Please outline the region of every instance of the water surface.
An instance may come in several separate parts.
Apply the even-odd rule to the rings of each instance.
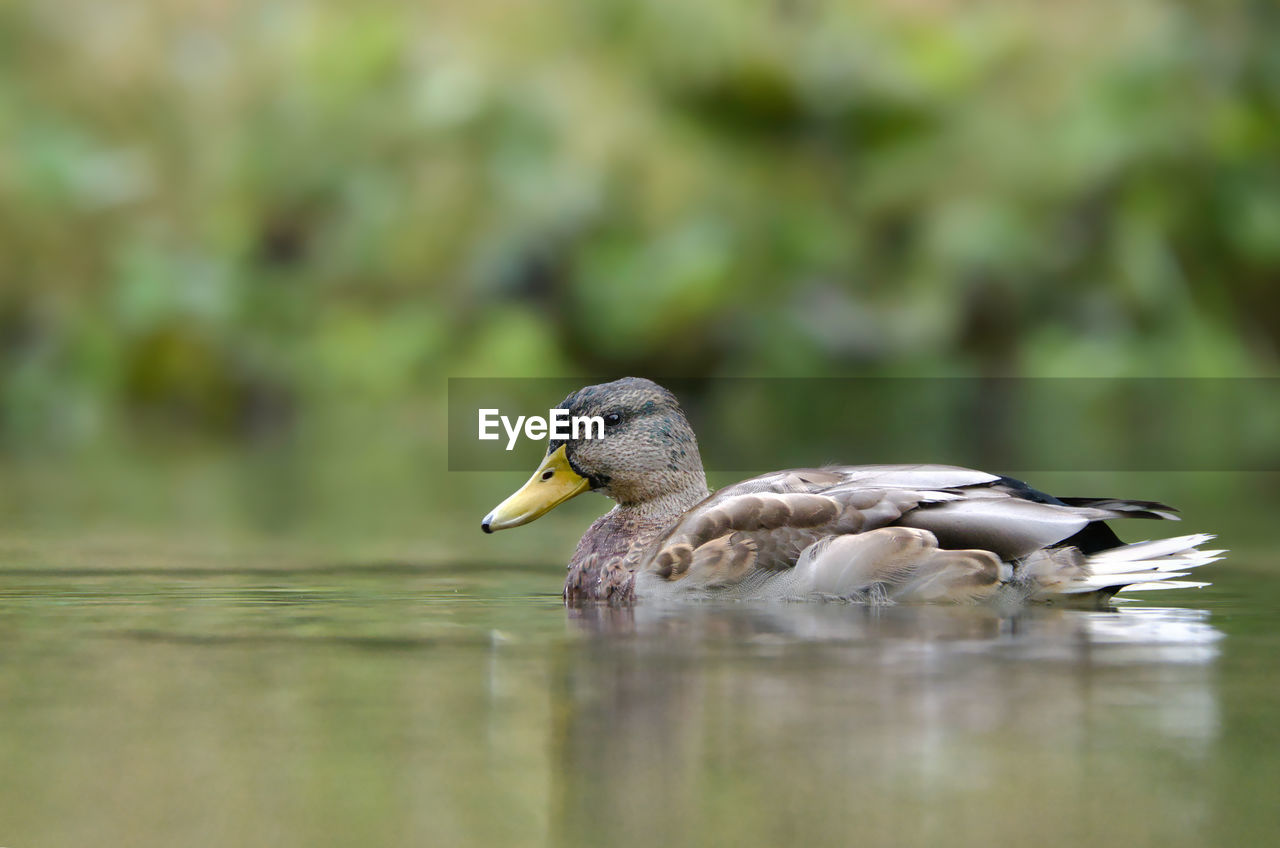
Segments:
[[[557,568],[302,565],[288,568],[32,568],[10,563],[0,568],[0,751],[0,844],[8,846],[109,845],[697,845],[1262,844],[1278,833],[1280,683],[1273,618],[1280,586],[1256,570],[1218,568],[1216,587],[1198,592],[1156,593],[1112,612],[1038,607],[1010,617],[983,609],[783,603],[567,612],[559,605]]]

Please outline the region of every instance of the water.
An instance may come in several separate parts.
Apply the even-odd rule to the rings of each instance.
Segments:
[[[567,612],[559,605],[559,567],[296,565],[256,568],[167,562],[53,569],[13,555],[0,566],[0,846],[699,845],[1227,845],[1271,844],[1280,830],[1280,681],[1275,617],[1280,589],[1269,562],[1236,558],[1214,566],[1215,587],[1197,592],[1153,593],[1112,613],[1038,607],[1012,617],[972,608],[866,608],[832,604],[718,605]]]

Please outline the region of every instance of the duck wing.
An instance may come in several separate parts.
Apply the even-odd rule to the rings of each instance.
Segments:
[[[945,558],[949,569],[965,573],[976,570],[995,580],[998,565],[1072,539],[1094,523],[1118,517],[1174,517],[1170,508],[1151,502],[1085,499],[1072,504],[1037,491],[1014,479],[962,467],[939,465],[872,465],[798,469],[769,473],[720,490],[693,508],[643,552],[639,570],[668,582],[680,581],[714,590],[794,568],[807,548],[830,537],[858,536],[886,527],[912,528],[933,534],[933,548],[975,554],[967,559]],[[929,537],[902,531],[862,543],[864,571],[882,562],[886,576],[907,557],[876,556],[877,544],[904,544],[917,548]],[[834,548],[854,550],[851,543],[839,543]]]

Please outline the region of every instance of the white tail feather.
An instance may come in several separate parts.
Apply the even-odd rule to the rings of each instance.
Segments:
[[[1172,580],[1170,581],[1161,581],[1129,584],[1120,590],[1125,592],[1132,591],[1139,591],[1173,589],[1184,589],[1203,588],[1212,584],[1205,582],[1183,581]]]
[[[1136,561],[1152,560],[1158,557],[1189,553],[1203,553],[1192,549],[1215,537],[1210,534],[1194,534],[1185,536],[1133,543],[1094,554],[1088,558],[1092,569],[1097,572],[1111,563],[1121,563],[1130,564]]]
[[[1221,559],[1224,550],[1200,550],[1198,546],[1214,538],[1212,534],[1194,534],[1185,536],[1135,543],[1093,554],[1076,564],[1064,563],[1056,569],[1048,569],[1043,562],[1037,563],[1037,573],[1032,574],[1034,585],[1033,597],[1045,598],[1057,594],[1080,594],[1106,590],[1129,591],[1203,587],[1209,584],[1173,579],[1186,576],[1190,570]]]

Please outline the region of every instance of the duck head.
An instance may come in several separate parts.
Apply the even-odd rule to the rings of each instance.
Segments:
[[[545,458],[526,484],[483,518],[482,529],[487,533],[528,523],[584,491],[595,491],[614,499],[620,506],[648,513],[681,512],[707,495],[705,476],[694,433],[672,393],[648,379],[630,377],[583,388],[566,397],[558,407],[568,410],[570,417],[599,416],[604,422],[603,437],[549,440]]]

